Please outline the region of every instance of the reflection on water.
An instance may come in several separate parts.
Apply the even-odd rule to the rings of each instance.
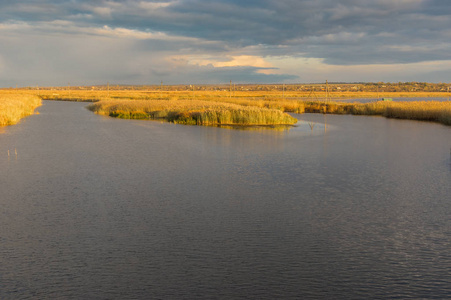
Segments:
[[[226,129],[240,130],[251,131],[264,131],[268,130],[277,131],[288,131],[293,127],[297,125],[251,125],[247,126],[237,125],[221,125],[216,127]]]
[[[84,103],[46,102],[38,115],[31,116],[18,125],[8,128],[0,137],[0,199],[1,215],[0,222],[1,298],[142,298],[175,299],[255,298],[262,299],[297,298],[449,298],[451,294],[451,253],[451,208],[450,127],[429,123],[361,116],[297,115],[300,121],[288,131],[245,131],[134,120],[124,120],[98,116],[84,109]],[[5,154],[17,148],[18,160]]]
[[[17,161],[18,157],[18,154],[17,149],[11,150],[8,149],[6,152],[7,152],[8,162],[11,158],[15,158]]]

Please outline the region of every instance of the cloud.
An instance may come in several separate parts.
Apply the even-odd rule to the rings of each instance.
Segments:
[[[106,25],[99,27],[77,26],[77,24],[71,21],[63,20],[53,20],[55,21],[27,23],[26,22],[4,23],[0,23],[0,32],[11,35],[21,34],[30,35],[63,35],[67,36],[80,35],[91,35],[115,38],[147,40],[162,40],[189,41],[201,43],[203,42],[201,40],[194,38],[179,36],[172,36],[162,32],[140,31],[140,30],[117,27],[118,28],[112,28]]]
[[[324,59],[310,58],[277,57],[269,60],[273,64],[278,66],[280,71],[299,74],[299,78],[300,82],[325,82],[326,79],[332,82],[368,82],[389,81],[394,82],[417,81],[421,78],[429,78],[424,81],[436,82],[447,82],[447,78],[451,77],[451,60],[447,61],[431,61],[405,64],[401,63],[391,64],[382,64],[374,65],[370,64],[352,65],[333,65],[324,63]]]
[[[185,55],[172,57],[172,59],[176,61],[183,61],[188,64],[203,66],[211,65],[215,67],[242,67],[249,66],[247,67],[266,68],[273,68],[274,66],[266,61],[263,57],[248,55],[229,56],[223,57],[214,57],[194,55],[193,56]]]
[[[295,75],[279,74],[264,74],[259,72],[260,68],[250,67],[225,67],[217,68],[210,66],[198,66],[194,68],[190,67],[186,68],[181,68],[178,73],[169,77],[165,82],[171,83],[174,81],[181,83],[214,84],[220,84],[227,83],[231,80],[238,83],[253,83],[257,82],[262,83],[273,83],[282,82],[286,80],[295,80],[299,78]]]
[[[0,56],[0,74],[4,72],[5,71],[5,67],[4,60],[1,54]]]
[[[274,66],[264,60],[264,58],[256,56],[244,55],[241,55],[237,56],[232,56],[232,59],[228,61],[222,62],[218,62],[214,65],[217,67],[226,67],[245,66],[250,66],[260,68],[273,68]]]
[[[428,70],[417,73],[418,80],[427,80],[451,73],[444,69],[436,71],[427,62],[442,62],[446,66],[451,59],[451,7],[448,0],[276,0],[158,0],[154,1],[134,0],[107,0],[77,1],[71,0],[25,0],[21,1],[0,1],[0,55],[4,58],[3,70],[8,69],[10,73],[0,70],[0,81],[32,81],[31,76],[44,69],[48,75],[37,76],[43,81],[50,82],[66,76],[72,81],[99,80],[113,76],[119,80],[138,82],[157,80],[161,77],[183,80],[182,75],[212,81],[231,76],[248,80],[295,80],[311,81],[301,69],[315,66],[311,73],[323,77],[332,77],[337,67],[344,72],[356,72],[362,68],[378,70],[379,66],[396,66],[400,69],[410,70],[419,63]],[[373,78],[369,72],[364,76],[342,76],[353,80]],[[401,79],[416,76],[406,72],[396,75]],[[70,69],[74,65],[65,61],[75,62],[76,69],[85,70],[78,73]],[[289,60],[297,65],[288,65]],[[382,72],[378,76],[388,76]],[[239,71],[246,75],[238,76]]]
[[[222,83],[231,80],[238,82],[275,82],[294,79],[296,75],[278,74],[260,74],[261,68],[269,65],[260,58],[247,57],[248,64],[242,56],[230,57],[231,62],[235,61],[234,66],[228,66],[196,65],[183,58],[182,54],[188,49],[203,43],[197,39],[147,35],[126,30],[114,30],[110,28],[100,28],[96,30],[89,28],[78,29],[77,34],[66,35],[72,24],[56,22],[65,28],[57,33],[49,34],[40,28],[36,31],[26,31],[30,26],[25,23],[3,25],[4,29],[15,30],[10,36],[0,35],[1,55],[10,58],[6,67],[0,69],[0,86],[30,86],[67,85],[68,81],[72,85],[104,84],[105,82],[118,83],[154,84],[162,80],[168,84],[186,83],[190,84],[211,83]],[[32,51],[28,48],[33,45]]]

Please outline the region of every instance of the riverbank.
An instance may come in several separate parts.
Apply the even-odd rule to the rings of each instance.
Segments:
[[[34,113],[34,110],[41,105],[41,98],[35,95],[24,93],[16,93],[6,92],[0,91],[0,126],[4,126],[17,124],[21,119]]]
[[[306,102],[305,107],[305,112],[308,113],[345,114],[362,115],[378,115],[390,118],[406,119],[413,120],[437,122],[446,125],[451,125],[451,102],[447,101],[440,102],[438,101],[416,101],[404,102],[382,101],[375,101],[377,102],[363,103],[311,102]]]

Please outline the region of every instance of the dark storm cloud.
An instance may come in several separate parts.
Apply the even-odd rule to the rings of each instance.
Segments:
[[[96,1],[2,1],[0,5],[0,16],[3,21],[37,21],[72,20],[79,26],[101,26],[120,27],[139,30],[164,32],[168,34],[192,37],[223,42],[233,48],[254,45],[287,45],[287,53],[297,53],[310,57],[322,57],[329,63],[342,64],[410,62],[450,59],[450,50],[451,6],[447,0],[340,0],[336,1],[322,0],[241,1],[197,0],[165,1]],[[444,45],[439,49],[428,49],[422,46],[439,43]],[[343,33],[347,33],[348,37],[343,39]]]
[[[73,65],[65,60],[75,62],[75,66],[98,76],[89,79],[100,78],[101,74],[99,70],[106,67],[110,72],[105,75],[134,78],[153,76],[166,76],[164,72],[170,72],[174,66],[169,64],[170,57],[183,55],[210,56],[226,60],[238,55],[248,55],[262,58],[283,57],[290,59],[314,58],[325,64],[339,66],[382,64],[405,64],[451,60],[451,6],[449,0],[248,0],[169,0],[151,1],[129,0],[122,1],[102,0],[85,1],[77,0],[64,1],[44,0],[0,1],[0,74],[14,74],[14,70],[25,69],[24,61],[31,61],[27,68],[37,65],[54,66],[48,70],[62,73]],[[183,75],[195,79],[194,72],[209,80],[221,80],[232,75],[246,81],[293,80],[299,75],[261,73],[257,66],[204,67],[201,62],[199,66],[187,59],[184,66],[177,65],[178,73],[172,73],[174,79]],[[105,55],[115,56],[111,64],[102,64]],[[62,57],[60,44],[66,51]],[[146,59],[145,64],[136,61]]]

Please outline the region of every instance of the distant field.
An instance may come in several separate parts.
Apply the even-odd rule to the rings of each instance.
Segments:
[[[451,97],[451,93],[443,92],[371,92],[359,91],[351,92],[347,91],[341,92],[336,91],[327,93],[323,91],[243,91],[218,90],[214,91],[197,90],[193,91],[181,90],[183,91],[163,90],[114,90],[110,91],[102,90],[40,90],[38,91],[26,90],[30,93],[38,94],[45,99],[56,100],[95,101],[105,99],[136,99],[147,100],[151,99],[174,100],[187,100],[191,99],[202,100],[208,100],[219,99],[230,102],[241,100],[261,100],[265,101],[296,100],[340,100],[360,98],[373,99],[375,100],[383,98],[447,98]]]

